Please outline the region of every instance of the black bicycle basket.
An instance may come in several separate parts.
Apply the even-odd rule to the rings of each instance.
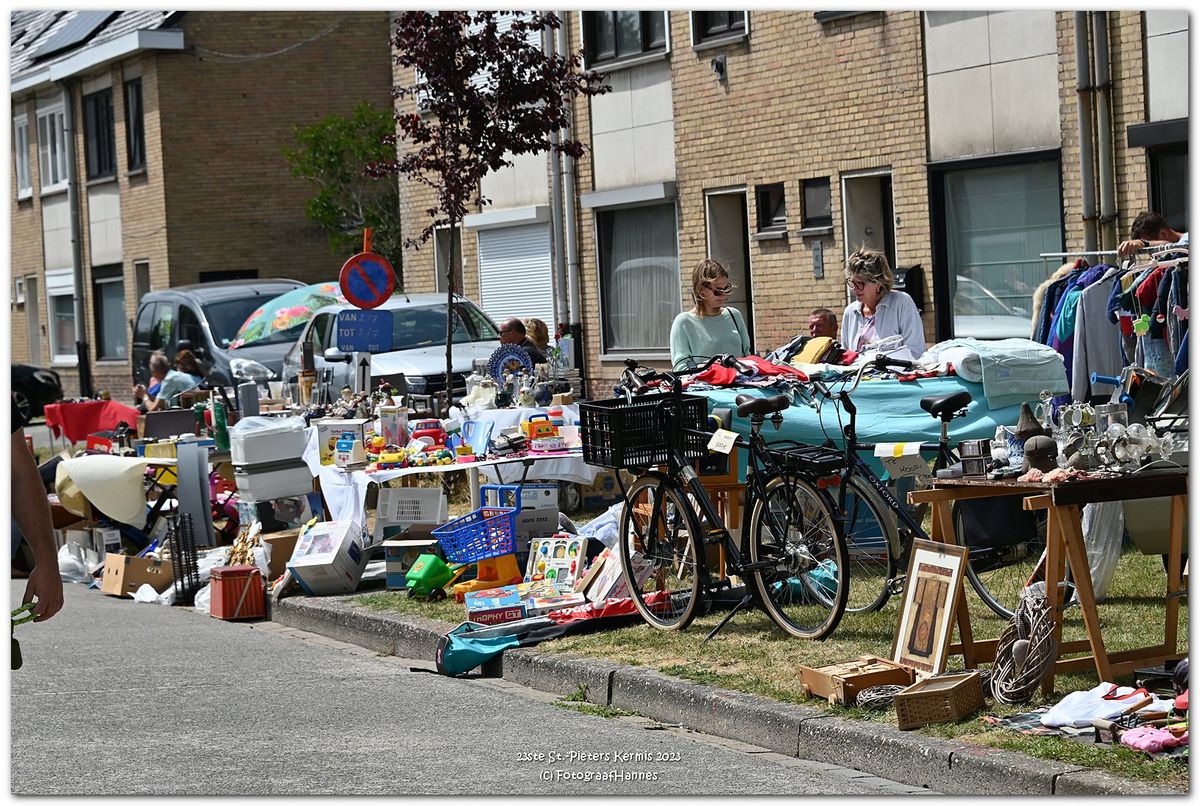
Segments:
[[[769,447],[768,452],[781,469],[817,476],[826,476],[837,472],[845,466],[845,457],[843,453],[834,448],[809,445],[797,445],[790,447]]]
[[[618,469],[635,469],[666,463],[672,450],[667,417],[675,401],[670,395],[656,395],[651,397],[619,398],[597,401],[580,401],[579,406],[581,436],[584,461],[592,465]],[[707,398],[683,394],[679,403],[682,413],[681,428],[703,431],[707,428]],[[706,454],[709,434],[691,434],[684,432],[682,436],[682,449],[686,459],[697,459]]]

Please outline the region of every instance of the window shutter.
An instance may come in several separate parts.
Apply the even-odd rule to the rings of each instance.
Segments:
[[[534,317],[541,319],[554,328],[553,282],[549,229],[544,223],[525,226],[478,231],[478,254],[481,294],[481,308],[499,323],[516,316],[523,319]]]

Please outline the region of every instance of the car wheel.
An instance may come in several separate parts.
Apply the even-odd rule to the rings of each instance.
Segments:
[[[28,390],[24,387],[14,387],[12,390],[12,399],[14,407],[22,420],[27,422],[35,416],[41,413],[40,411],[35,412],[35,408],[41,408],[35,406],[33,399]]]

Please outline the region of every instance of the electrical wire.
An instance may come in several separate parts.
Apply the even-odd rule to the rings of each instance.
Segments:
[[[227,63],[237,63],[261,60],[281,55],[316,41],[334,32],[351,16],[347,14],[338,19],[332,26],[307,39],[271,52],[248,54],[235,54],[212,50],[198,45],[191,48],[192,52],[224,60]]]

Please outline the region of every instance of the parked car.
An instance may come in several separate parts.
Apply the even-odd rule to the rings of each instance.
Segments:
[[[1011,338],[1028,338],[1031,331],[1031,322],[1028,313],[1022,308],[1010,305],[990,289],[969,277],[957,275],[952,307],[954,314],[954,334],[959,337],[971,337],[983,340]]]
[[[210,384],[232,385],[236,369],[249,376],[255,375],[255,365],[266,367],[279,378],[283,357],[297,337],[297,329],[281,332],[270,338],[231,352],[228,347],[241,325],[263,303],[305,284],[291,279],[253,279],[191,285],[151,292],[143,296],[133,326],[132,368],[134,383],[149,384],[148,358],[154,352],[161,349],[172,362],[178,349],[191,349],[207,372],[206,379]]]
[[[393,321],[391,349],[372,354],[372,379],[384,379],[403,393],[436,394],[445,390],[446,297],[439,293],[394,296],[375,310],[391,312]],[[339,311],[355,309],[351,304],[325,306],[316,312],[283,360],[283,380],[294,383],[298,375],[304,342],[311,342],[319,379],[324,369],[332,369],[332,388],[336,391],[353,384],[351,357],[338,349],[336,324]],[[465,377],[471,372],[474,361],[488,358],[500,345],[497,325],[474,303],[465,297],[456,296],[454,304],[455,323],[452,364],[453,394],[459,396],[465,393]]]
[[[43,415],[44,405],[62,400],[64,395],[59,375],[51,370],[24,364],[12,364],[11,371],[13,405],[25,421]]]

